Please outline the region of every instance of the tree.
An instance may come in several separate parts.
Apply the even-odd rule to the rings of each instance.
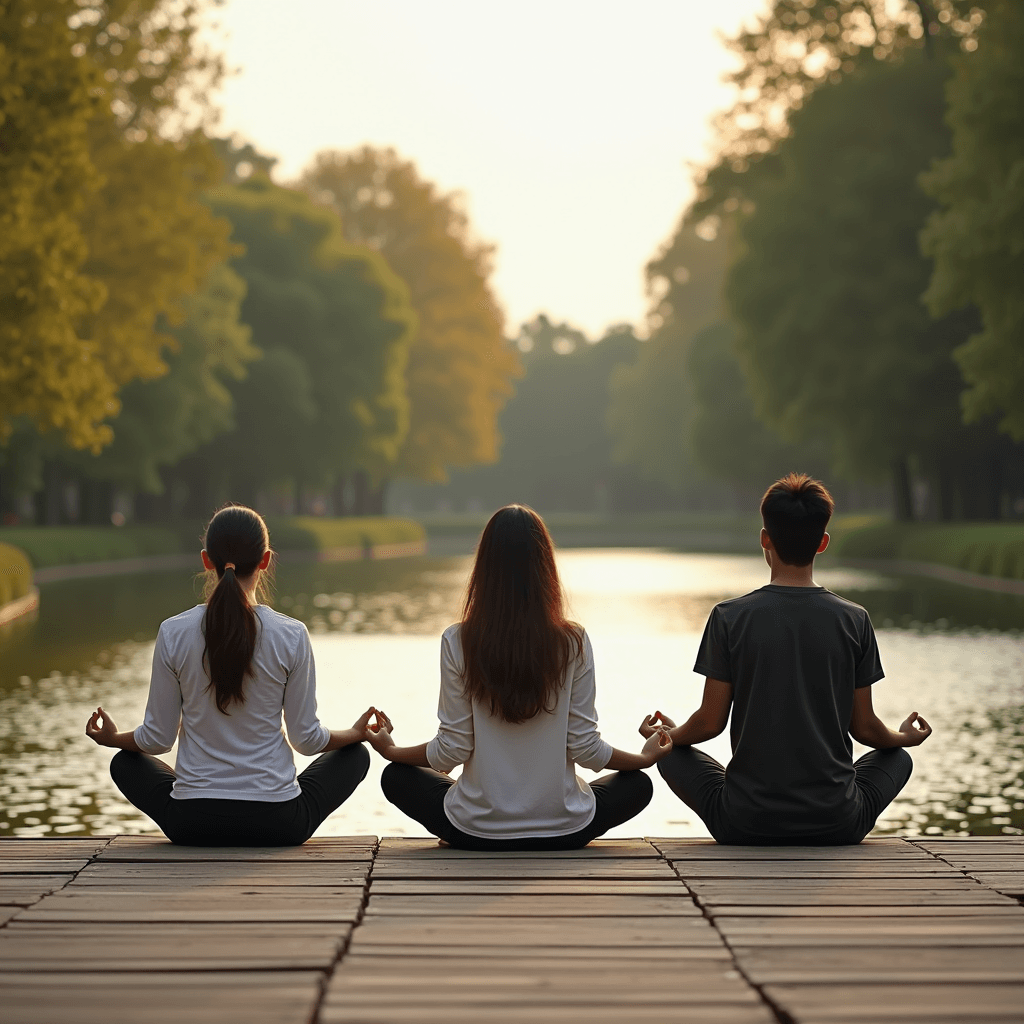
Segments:
[[[649,316],[650,338],[641,345],[635,362],[617,367],[610,382],[611,396],[607,417],[613,443],[613,457],[617,463],[634,466],[643,477],[677,489],[682,487],[693,465],[688,446],[694,394],[689,377],[689,345],[697,331],[723,318],[722,292],[729,251],[728,238],[705,224],[698,231],[684,216],[671,239],[645,269],[652,309]]]
[[[1001,415],[1001,428],[1018,441],[1024,440],[1024,165],[1024,11],[1015,0],[991,0],[986,6],[986,19],[978,35],[976,50],[953,58],[954,73],[947,88],[949,125],[952,129],[952,154],[935,165],[923,178],[926,191],[940,203],[941,209],[932,213],[921,239],[924,252],[936,261],[926,297],[934,314],[941,316],[969,305],[979,310],[982,328],[953,353],[969,386],[962,399],[967,420],[975,423],[993,414]]]
[[[837,85],[846,76],[875,63],[901,59],[904,53],[933,48],[933,40],[957,40],[970,47],[983,17],[974,0],[904,0],[895,4],[888,0],[773,0],[767,11],[726,43],[738,59],[740,67],[728,77],[737,88],[734,105],[716,119],[717,151],[715,160],[698,178],[698,197],[692,212],[694,219],[734,213],[749,202],[750,180],[772,171],[773,157],[779,143],[789,135],[791,118],[821,86]]]
[[[688,431],[689,450],[694,463],[709,477],[753,486],[761,490],[771,481],[794,469],[822,477],[829,468],[827,456],[820,445],[787,443],[756,418],[752,398],[735,353],[736,328],[724,320],[698,332],[689,345],[688,372],[693,402]]]
[[[409,343],[416,324],[405,287],[380,255],[344,240],[336,214],[315,206],[303,193],[276,186],[259,174],[240,184],[220,186],[208,195],[213,208],[233,224],[233,239],[246,247],[232,265],[248,286],[241,313],[264,357],[252,365],[247,378],[228,384],[235,400],[237,428],[213,441],[183,466],[200,492],[212,473],[226,479],[253,500],[256,487],[288,480],[304,485],[321,485],[353,471],[394,464],[409,426],[404,374]]]
[[[210,270],[228,256],[227,225],[217,221],[201,201],[201,192],[216,180],[219,168],[204,136],[177,118],[220,75],[220,61],[201,52],[196,40],[202,5],[181,0],[109,0],[83,5],[74,0],[3,0],[0,10],[0,225],[0,441],[18,416],[29,419],[39,430],[58,430],[71,447],[99,451],[114,435],[108,420],[118,413],[118,390],[134,378],[153,379],[167,370],[160,354],[171,338],[156,328],[158,317],[181,318],[180,300],[200,289]]]
[[[816,94],[791,120],[791,135],[779,145],[772,178],[764,175],[748,191],[754,209],[741,220],[742,255],[730,273],[726,296],[739,329],[737,349],[754,397],[757,416],[789,440],[823,440],[836,466],[852,476],[876,476],[891,468],[901,514],[910,516],[908,458],[937,480],[944,513],[982,514],[962,501],[966,488],[942,482],[993,442],[992,431],[963,431],[957,400],[963,382],[950,355],[972,329],[970,315],[956,314],[934,323],[920,301],[931,268],[918,250],[917,235],[932,206],[916,185],[920,172],[948,149],[948,134],[942,120],[946,64],[909,53],[900,62],[869,66]]]
[[[345,238],[378,251],[408,286],[419,324],[409,355],[407,377],[410,406],[409,431],[396,463],[377,468],[381,476],[409,476],[424,480],[445,480],[448,469],[495,461],[498,448],[497,415],[511,392],[511,380],[518,372],[516,355],[502,337],[503,317],[489,286],[493,249],[472,239],[467,218],[454,194],[441,194],[435,185],[421,178],[412,162],[402,160],[393,150],[365,147],[350,154],[328,151],[320,153],[300,181],[315,201],[325,203],[340,215]]]

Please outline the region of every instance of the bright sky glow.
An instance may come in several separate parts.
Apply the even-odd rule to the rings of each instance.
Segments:
[[[498,246],[494,284],[508,315],[508,333],[539,311],[571,321],[595,336],[611,323],[641,320],[644,314],[643,265],[670,234],[692,191],[687,163],[707,159],[711,114],[729,104],[730,92],[720,81],[731,60],[715,33],[732,33],[763,6],[760,0],[640,0],[629,3],[523,0],[514,4],[472,0],[376,0],[371,4],[337,0],[230,0],[218,13],[219,39],[236,74],[222,90],[220,131],[237,133],[280,160],[276,179],[286,183],[322,148],[350,149],[364,143],[393,146],[444,189],[462,191],[476,234]]]

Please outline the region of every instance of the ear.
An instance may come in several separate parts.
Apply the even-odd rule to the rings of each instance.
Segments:
[[[818,555],[819,554],[825,551],[829,545],[830,539],[830,535],[826,532],[823,536],[822,540],[817,550]]]
[[[763,549],[768,550],[773,550],[773,546],[769,535],[766,529],[762,528],[760,532],[760,544]]]
[[[202,564],[207,571],[215,572],[216,570],[214,564],[208,555],[207,551],[204,548],[201,552]]]
[[[264,554],[258,564],[257,569],[261,571],[267,570],[270,564],[273,555],[272,551],[268,549]]]

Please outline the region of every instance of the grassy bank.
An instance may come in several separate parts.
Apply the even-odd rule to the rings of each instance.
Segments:
[[[969,523],[957,524],[881,522],[874,520],[860,525],[850,522],[834,536],[833,555],[839,559],[863,559],[930,563],[977,574],[1024,581],[1024,524],[1006,523]]]
[[[170,527],[149,526],[99,527],[9,527],[0,530],[0,594],[5,581],[17,575],[3,573],[7,563],[4,551],[18,549],[26,555],[34,568],[42,568],[199,551],[202,533],[201,524],[186,523]],[[277,517],[268,520],[272,543],[277,551],[323,551],[340,548],[362,548],[409,543],[424,539],[423,527],[412,520],[388,517],[326,519],[313,517]],[[30,570],[26,577],[30,586]]]
[[[0,542],[0,607],[12,601],[27,595],[32,587],[32,567],[26,554],[19,548]]]

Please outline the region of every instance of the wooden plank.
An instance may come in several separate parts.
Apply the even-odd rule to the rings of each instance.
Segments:
[[[378,852],[378,860],[385,861],[400,857],[452,859],[494,859],[507,860],[544,858],[556,861],[563,860],[605,858],[657,858],[659,853],[645,840],[596,840],[583,849],[562,851],[469,851],[440,846],[437,840],[413,838],[382,838]]]
[[[799,946],[805,945],[854,946],[898,943],[903,946],[967,947],[988,946],[1024,946],[1024,917],[973,918],[969,917],[897,919],[888,918],[883,923],[873,918],[852,919],[847,917],[825,918],[731,917],[720,915],[715,918],[715,925],[732,945]]]
[[[694,959],[715,961],[732,966],[732,956],[722,943],[682,946],[627,945],[597,947],[567,945],[537,946],[528,941],[520,944],[492,945],[450,945],[440,955],[436,949],[422,945],[372,944],[353,942],[346,953],[345,964],[371,959],[375,963],[389,963],[393,959],[425,958],[437,963],[438,969],[448,970],[454,961],[472,960],[475,966],[478,961],[494,958],[497,963],[524,956],[540,957],[546,962],[584,960],[618,972],[617,962],[635,960],[657,962],[660,968],[673,967],[683,968]]]
[[[38,875],[16,876],[0,876],[0,905],[11,906],[27,906],[37,902],[45,896],[60,889],[72,879],[74,875]]]
[[[0,906],[0,927],[4,926],[13,918],[20,913],[22,908],[18,906]]]
[[[939,983],[909,987],[904,985],[867,983],[817,986],[770,985],[764,990],[767,997],[802,1024],[891,1024],[895,1020],[925,1024],[966,1024],[1000,1021],[1019,1023],[1024,1002],[1024,986],[1003,984],[955,984]]]
[[[100,895],[61,893],[50,896],[24,912],[23,920],[35,922],[196,922],[222,923],[229,922],[273,922],[277,921],[350,923],[355,920],[360,910],[361,896],[293,897],[284,890],[281,895],[202,894],[201,899],[187,893],[135,895],[104,894]]]
[[[75,873],[86,867],[90,862],[88,858],[48,858],[42,857],[36,858],[18,857],[0,861],[0,879],[9,874],[44,874]]]
[[[459,916],[530,917],[537,915],[571,917],[581,917],[590,915],[635,917],[643,915],[700,916],[700,912],[688,898],[658,897],[633,898],[629,896],[601,896],[559,897],[501,895],[491,896],[375,896],[371,890],[366,913],[370,915],[434,916],[440,914]]]
[[[671,859],[724,860],[823,860],[844,863],[878,859],[927,859],[928,853],[901,839],[866,840],[860,844],[852,846],[742,846],[720,845],[711,840],[683,840],[675,838],[650,838],[648,842]]]
[[[259,873],[251,875],[240,873],[178,875],[167,877],[141,875],[136,873],[97,875],[79,875],[74,881],[71,888],[76,892],[88,888],[117,888],[147,891],[161,889],[178,890],[211,886],[268,888],[301,886],[364,887],[366,883],[366,876],[325,872],[319,875],[311,873],[274,875],[261,868]]]
[[[353,934],[352,948],[374,945],[418,945],[438,949],[468,945],[480,948],[510,945],[533,947],[618,947],[624,945],[643,945],[665,947],[687,947],[695,944],[721,946],[722,942],[717,932],[703,917],[659,918],[632,916],[602,917],[589,914],[575,918],[540,916],[528,918],[503,918],[498,922],[480,918],[439,914],[426,920],[421,916],[366,916]]]
[[[1019,947],[1006,948],[988,947],[979,949],[917,948],[907,949],[894,945],[865,948],[825,948],[816,946],[777,948],[734,946],[733,951],[745,975],[755,984],[838,984],[862,982],[886,982],[919,985],[937,983],[1024,983],[1024,958]]]
[[[378,881],[375,876],[370,893],[374,897],[403,895],[414,896],[518,895],[571,896],[625,896],[641,900],[653,896],[690,899],[686,887],[678,878],[661,881],[638,880],[634,881],[591,879],[579,881],[571,879],[469,879],[435,880],[427,879]]]
[[[208,972],[187,973],[0,973],[0,999],[5,1024],[140,1024],[184,1024],[202,1019],[203,1024],[238,1024],[308,1024],[318,997],[320,973],[304,971],[278,972]]]
[[[930,858],[926,860],[904,858],[880,861],[876,859],[856,864],[826,861],[783,861],[779,860],[701,861],[676,860],[672,862],[675,871],[683,878],[736,879],[754,878],[763,880],[793,878],[814,880],[843,879],[860,880],[941,877],[956,877],[955,869],[943,862]]]
[[[633,1006],[625,1014],[621,1006],[598,1005],[526,1006],[518,1005],[512,996],[505,1005],[432,1007],[412,1005],[394,1006],[386,1005],[360,1006],[356,1016],[344,1003],[322,1007],[317,1018],[320,1024],[417,1024],[479,1024],[485,1020],[489,1024],[578,1024],[582,1017],[589,1024],[622,1024],[627,1020],[632,1024],[775,1024],[776,1018],[764,1005],[728,1004],[722,1005],[681,1003],[677,995],[661,1006]]]
[[[190,847],[173,844],[165,839],[121,836],[115,838],[98,855],[98,861],[230,861],[234,862],[255,861],[335,861],[366,860],[371,858],[376,845],[375,837],[347,837],[312,839],[302,846],[292,847]]]
[[[259,879],[271,879],[286,885],[293,882],[297,885],[316,884],[344,879],[365,879],[369,876],[371,861],[339,861],[266,863],[247,861],[227,861],[205,860],[190,862],[168,860],[133,863],[125,861],[101,861],[91,864],[78,874],[74,885],[95,882],[103,884],[112,881],[132,879],[175,881],[187,886],[196,879],[216,879],[248,881]]]
[[[822,893],[786,892],[702,892],[698,894],[699,904],[712,910],[723,907],[740,906],[753,910],[774,907],[781,909],[802,907],[826,909],[830,907],[859,907],[866,910],[875,906],[880,912],[891,911],[893,907],[961,908],[974,907],[986,909],[1003,906],[1014,909],[1007,899],[999,894],[979,887],[978,891],[967,892],[944,890],[902,892],[898,890],[839,890]]]
[[[0,862],[17,858],[26,859],[73,859],[90,858],[109,845],[110,837],[93,837],[75,839],[19,838],[0,838]]]
[[[349,926],[276,924],[272,925],[210,925],[199,928],[168,925],[134,925],[129,929],[121,923],[110,925],[19,926],[0,930],[0,972],[131,971],[329,969],[341,944],[351,930]]]
[[[624,859],[598,858],[591,861],[583,858],[565,860],[516,858],[511,872],[506,861],[497,858],[444,860],[407,857],[388,859],[379,856],[373,866],[373,881],[400,879],[507,879],[512,873],[517,878],[575,879],[617,879],[626,880],[677,879],[677,875],[668,863],[659,859]]]
[[[198,904],[212,898],[250,900],[256,898],[281,901],[287,899],[362,899],[363,885],[281,885],[257,886],[250,884],[223,884],[215,882],[207,885],[185,886],[179,884],[163,885],[147,882],[105,885],[71,886],[54,894],[71,900],[132,899],[137,902],[177,900],[182,899]]]
[[[802,892],[825,893],[833,891],[855,891],[884,892],[893,890],[906,891],[930,891],[983,892],[985,888],[975,881],[959,873],[950,872],[947,876],[933,876],[897,878],[847,879],[827,879],[819,878],[797,879],[778,878],[762,879],[723,879],[687,878],[687,884],[695,892]]]
[[[735,917],[745,916],[754,917],[864,917],[888,919],[894,916],[890,905],[766,905],[729,905],[708,908],[712,918],[717,919],[719,915]],[[984,917],[1003,916],[1017,920],[1024,919],[1024,907],[1005,899],[1002,904],[977,905],[973,904],[943,904],[937,903],[900,905],[898,912],[900,918],[922,918],[968,916],[980,916]]]

